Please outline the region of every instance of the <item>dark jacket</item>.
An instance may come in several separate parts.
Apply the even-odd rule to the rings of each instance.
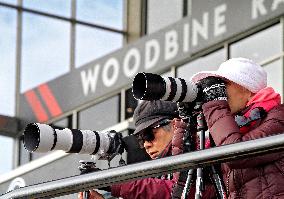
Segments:
[[[251,199],[284,199],[284,152],[270,154],[244,159],[222,164],[223,178],[228,191],[230,199],[236,198],[240,199],[244,198]],[[284,132],[284,105],[279,105],[268,112],[266,117],[261,120],[260,124],[256,125],[247,133],[241,134],[238,126],[230,112],[230,111],[227,101],[211,101],[203,105],[203,110],[208,127],[213,138],[217,146],[236,143],[260,138],[278,134]]]
[[[166,180],[155,178],[147,178],[145,179],[137,180],[130,182],[111,186],[111,192],[112,196],[117,197],[121,197],[124,199],[170,199],[171,197],[172,185],[173,187],[174,181],[172,180]]]
[[[167,177],[165,176],[161,176],[163,177],[155,178],[149,178],[138,180],[133,181],[125,183],[113,185],[111,187],[111,192],[112,196],[117,197],[121,197],[125,199],[170,199],[171,197],[172,188],[175,182],[175,180],[164,179]],[[169,144],[167,148],[163,151],[162,157],[165,157],[171,155],[171,144]]]

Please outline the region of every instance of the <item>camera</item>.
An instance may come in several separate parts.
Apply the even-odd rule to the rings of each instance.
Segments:
[[[31,123],[26,126],[24,131],[23,142],[26,149],[30,152],[47,152],[55,150],[62,150],[68,153],[78,153],[83,154],[98,155],[102,157],[106,157],[115,155],[123,153],[124,147],[124,142],[122,138],[122,134],[113,130],[106,132],[100,132],[88,130],[69,129],[67,128],[62,129],[58,129],[46,124],[36,123]]]
[[[192,82],[185,80],[181,78],[165,77],[156,74],[148,73],[138,73],[134,78],[132,88],[134,98],[141,100],[161,100],[177,102],[192,102],[196,100],[198,96],[198,86]]]

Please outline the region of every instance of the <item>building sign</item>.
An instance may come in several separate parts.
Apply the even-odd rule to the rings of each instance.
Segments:
[[[145,37],[110,54],[83,66],[71,72],[23,93],[20,97],[20,118],[29,121],[35,121],[44,122],[61,114],[72,110],[84,104],[113,92],[118,91],[125,86],[130,85],[135,74],[142,71],[146,72],[159,73],[166,70],[171,66],[184,63],[189,60],[192,54],[199,52],[215,44],[223,41],[271,19],[281,16],[284,12],[284,0],[216,0],[212,1],[204,0],[193,0],[191,15],[172,25],[160,31]]]

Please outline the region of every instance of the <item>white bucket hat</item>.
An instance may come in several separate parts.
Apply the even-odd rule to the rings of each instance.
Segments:
[[[254,93],[256,93],[267,86],[267,74],[265,70],[259,65],[251,60],[244,58],[232,58],[222,63],[219,67],[217,71],[205,71],[199,72],[192,76],[191,81],[195,83],[196,83],[200,80],[209,76],[216,76],[225,78],[246,88],[250,91]]]

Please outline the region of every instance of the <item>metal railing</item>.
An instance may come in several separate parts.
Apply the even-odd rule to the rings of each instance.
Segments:
[[[236,160],[241,158],[245,158],[284,150],[284,134],[282,134],[273,136],[250,141],[242,142],[234,144],[217,147],[164,158],[124,166],[110,169],[87,174],[75,176],[53,181],[38,184],[24,187],[17,189],[0,196],[0,199],[15,198],[48,198],[76,193],[85,190],[109,186],[116,183],[124,182],[143,178],[152,177],[163,174],[183,170],[207,166],[212,164]]]

